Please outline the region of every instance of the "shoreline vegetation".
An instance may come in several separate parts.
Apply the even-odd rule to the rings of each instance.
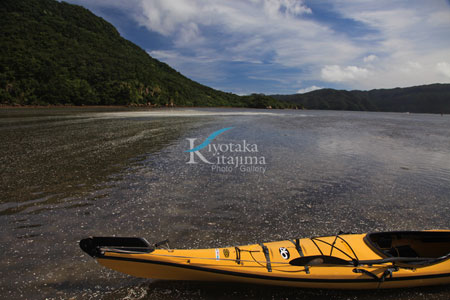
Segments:
[[[50,108],[61,109],[67,108],[86,109],[124,109],[147,110],[155,110],[178,109],[182,108],[191,109],[213,108],[232,109],[238,109],[253,108],[251,107],[222,106],[165,106],[143,105],[84,105],[62,104],[49,104],[43,105],[21,104],[6,104],[0,103],[0,109],[25,109],[29,108],[38,109],[46,109]],[[273,109],[270,107],[260,108],[263,109]],[[296,108],[288,108],[291,109],[298,109]],[[278,109],[284,109],[283,107]]]
[[[0,110],[17,109],[34,109],[38,110],[51,109],[58,109],[65,110],[63,109],[98,110],[107,110],[120,111],[124,110],[145,111],[150,111],[178,109],[202,109],[206,108],[229,109],[245,109],[250,107],[219,106],[211,106],[207,107],[203,106],[151,106],[141,105],[137,106],[135,105],[63,105],[59,104],[43,105],[19,105],[1,104],[0,102]],[[311,108],[313,109],[303,108],[280,108],[278,109],[306,110],[327,110],[334,111],[338,110],[342,111],[377,112],[384,112],[409,114],[413,113],[426,114],[431,114],[450,115],[450,113],[446,112],[439,113],[435,112],[420,112],[398,111],[363,110],[339,109],[319,109]],[[273,109],[269,107],[270,108],[258,108],[261,109]]]
[[[402,112],[450,114],[450,84],[435,84],[414,87],[365,91],[351,91],[328,89],[322,89],[303,94],[283,95],[254,94],[242,96],[213,89],[189,79],[167,65],[153,58],[143,49],[122,37],[113,25],[80,6],[52,0],[4,0],[0,9],[0,24],[2,31],[0,58],[0,108],[9,107],[98,107],[134,107],[139,108],[174,107],[222,107],[280,109],[301,109]]]
[[[196,105],[196,106],[177,105],[173,103],[166,103],[165,105],[136,103],[110,105],[72,104],[68,103],[44,104],[34,104],[4,103],[0,102],[0,109],[6,108],[80,108],[131,109],[141,110],[181,108],[238,108],[289,109],[312,110],[333,110],[358,111],[413,113],[450,114],[450,84],[434,84],[430,85],[420,86],[406,88],[386,89],[366,91],[352,91],[325,89],[315,91],[303,94],[281,95],[273,95],[269,96],[256,94],[241,97],[262,97],[266,98],[271,97],[291,104],[289,105],[271,107],[270,104],[259,103],[261,105],[245,106],[233,106],[229,105],[215,106]]]

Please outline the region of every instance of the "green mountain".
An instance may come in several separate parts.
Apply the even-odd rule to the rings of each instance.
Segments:
[[[149,56],[144,50],[122,37],[112,25],[83,7],[53,0],[2,0],[0,7],[1,42],[0,47],[0,103],[28,105],[62,104],[85,105],[118,105],[139,104],[193,106],[282,107],[287,105],[270,97],[262,95],[254,95],[242,97],[212,89],[187,78],[165,64]]]
[[[283,95],[272,95],[276,99],[290,102],[303,108],[310,109],[346,110],[365,111],[407,112],[420,113],[450,113],[450,84],[434,84],[406,88],[384,89],[378,89],[367,91],[351,91],[328,89],[322,89],[303,94]]]

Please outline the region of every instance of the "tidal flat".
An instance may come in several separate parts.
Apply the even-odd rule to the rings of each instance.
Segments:
[[[152,242],[168,239],[173,248],[203,248],[241,245],[293,238],[336,234],[340,231],[361,233],[374,231],[440,229],[450,229],[450,117],[446,115],[326,111],[232,109],[167,109],[143,110],[88,108],[1,108],[0,113],[0,227],[0,295],[5,299],[119,299],[312,299],[450,299],[450,286],[383,291],[340,291],[312,290],[221,284],[155,281],[130,277],[104,268],[79,249],[78,240],[90,236],[141,236]],[[226,166],[228,171],[215,170],[198,156],[194,156],[195,163],[190,163],[190,138],[197,146],[214,132],[224,128],[232,128],[215,138],[214,143],[257,144],[257,157],[264,157],[264,164],[241,167]],[[213,162],[215,156],[205,148],[202,153],[206,161]]]

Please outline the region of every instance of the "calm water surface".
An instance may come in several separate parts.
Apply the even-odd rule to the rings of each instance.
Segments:
[[[152,243],[169,238],[173,248],[219,247],[317,235],[333,235],[340,231],[362,232],[388,230],[417,230],[450,227],[450,116],[415,114],[315,111],[216,109],[135,111],[122,109],[0,109],[0,116],[0,242],[0,298],[55,299],[233,299],[237,298],[252,299],[450,299],[450,286],[388,291],[351,292],[183,282],[163,282],[134,278],[103,268],[79,249],[77,241],[87,236],[102,235],[143,236]],[[234,167],[231,172],[219,172],[196,157],[197,164],[189,164],[189,138],[197,138],[195,145],[199,144],[215,131],[226,127],[234,127],[216,138],[215,144],[242,144],[243,140],[257,146],[257,156],[265,159],[265,170],[246,172]],[[205,149],[201,151],[209,161],[217,158]]]

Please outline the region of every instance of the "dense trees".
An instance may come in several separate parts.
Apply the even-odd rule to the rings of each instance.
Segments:
[[[158,60],[152,58],[142,49],[121,37],[113,26],[82,7],[52,0],[2,0],[0,7],[1,44],[0,51],[0,103],[30,105],[60,104],[85,105],[112,105],[137,104],[196,106],[248,106],[247,98],[215,90],[192,81]],[[281,107],[286,105],[272,98],[271,102],[273,107]]]
[[[353,110],[366,111],[380,111],[403,112],[428,113],[450,113],[450,84],[433,84],[406,88],[384,89],[379,89],[367,91],[349,91],[329,89],[322,89],[303,94],[283,95],[273,95],[273,97],[279,100],[288,101],[302,107],[309,109]]]

